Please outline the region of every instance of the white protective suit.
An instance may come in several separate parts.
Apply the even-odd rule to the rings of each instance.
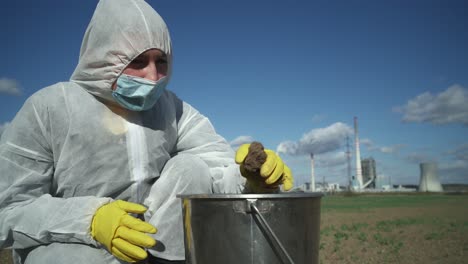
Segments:
[[[225,193],[238,193],[243,191],[245,181],[240,176],[238,165],[234,164],[234,152],[226,141],[216,133],[208,119],[169,91],[165,92],[152,109],[141,112],[132,112],[119,107],[111,95],[111,87],[125,67],[137,56],[147,50],[157,48],[167,54],[170,74],[172,55],[170,38],[167,27],[161,17],[143,0],[101,0],[86,31],[81,48],[79,62],[69,82],[58,83],[40,90],[29,98],[1,137],[0,146],[0,248],[10,247],[14,249],[16,262],[33,263],[116,263],[120,262],[90,236],[90,224],[94,214],[99,207],[115,198],[144,204],[150,208],[144,217],[159,230],[155,237],[158,241],[151,253],[161,258],[172,260],[184,260],[184,252],[180,201],[175,197],[179,192],[192,193],[208,192]]]

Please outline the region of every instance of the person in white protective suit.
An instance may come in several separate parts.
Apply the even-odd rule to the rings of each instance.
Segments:
[[[239,193],[250,191],[277,190],[282,183],[284,191],[292,188],[292,176],[289,169],[274,152],[267,150],[267,161],[261,166],[261,177],[241,177],[243,162],[249,150],[248,145],[242,145],[236,154],[224,139],[216,133],[208,119],[165,88],[171,75],[172,55],[170,36],[162,18],[144,0],[100,0],[84,37],[77,66],[70,80],[41,89],[28,99],[2,136],[0,142],[0,248],[13,248],[15,263],[123,263],[128,262],[159,263],[182,263],[185,258],[183,241],[182,210],[176,195],[182,193]]]

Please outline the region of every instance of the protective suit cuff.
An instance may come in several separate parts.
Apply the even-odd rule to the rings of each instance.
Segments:
[[[96,198],[96,201],[91,205],[89,209],[89,213],[86,215],[86,219],[85,219],[88,224],[88,229],[86,233],[86,243],[97,247],[102,247],[102,245],[93,238],[91,232],[91,227],[93,218],[96,212],[100,207],[113,201],[113,199],[111,198]]]
[[[213,178],[212,188],[214,193],[242,193],[245,188],[246,179],[240,175],[239,165],[233,164],[226,167],[221,170],[217,168],[218,171],[211,169],[212,178]]]

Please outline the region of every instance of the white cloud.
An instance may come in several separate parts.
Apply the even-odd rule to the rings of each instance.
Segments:
[[[428,92],[419,95],[413,99],[410,100],[403,106],[396,107],[392,110],[403,114],[402,120],[405,122],[427,122],[435,124],[461,123],[468,126],[468,90],[459,85],[453,85],[446,90],[438,94],[434,95]]]
[[[457,160],[461,160],[468,161],[468,143],[466,143],[464,144],[459,146],[455,149],[447,152],[449,153],[447,154],[453,155]]]
[[[361,140],[360,139],[360,144],[364,146],[370,151],[378,151],[382,153],[389,154],[398,153],[401,149],[405,147],[405,145],[403,144],[397,144],[389,146],[379,146],[372,141],[372,140],[366,138]]]
[[[12,79],[4,78],[0,78],[0,93],[4,93],[12,95],[20,95],[22,94],[20,85],[19,84],[16,80]]]
[[[315,114],[312,118],[312,122],[317,123],[323,121],[326,117],[325,115],[321,114]]]
[[[319,167],[328,167],[328,168],[346,164],[347,160],[346,156],[344,152],[331,152],[333,153],[328,153],[321,155],[316,156],[316,165]]]
[[[375,145],[374,144],[370,139],[364,138],[365,139],[360,139],[360,144],[361,144],[367,147],[367,148],[371,148]]]
[[[352,133],[352,129],[348,125],[338,122],[327,127],[323,128],[314,129],[304,135],[298,142],[290,141],[285,141],[280,143],[277,148],[277,152],[296,156],[297,155],[307,155],[311,153],[320,154],[334,151],[340,148],[345,142],[346,136]]]
[[[248,143],[252,143],[250,142],[254,141],[253,137],[249,136],[239,136],[230,142],[228,143],[234,148],[235,148],[243,144]]]
[[[418,164],[425,162],[435,162],[436,159],[432,157],[425,153],[420,153],[414,152],[407,155],[406,154],[405,160],[411,163]]]
[[[442,182],[447,183],[463,183],[468,184],[468,160],[456,160],[454,161],[440,164],[439,169],[439,178]]]
[[[291,141],[284,141],[279,144],[277,148],[277,152],[280,153],[288,154],[292,155],[296,155],[297,152],[299,147],[298,148],[298,143]]]
[[[446,153],[445,155],[448,154],[453,158],[452,160],[447,162],[441,163],[439,167],[441,179],[446,183],[468,183],[468,143],[465,143]]]
[[[456,160],[456,161],[444,163],[441,164],[440,167],[441,170],[459,170],[461,169],[465,170],[465,175],[468,171],[468,161],[464,160]]]
[[[395,153],[399,152],[400,149],[404,147],[404,145],[402,144],[398,144],[391,146],[385,146],[376,148],[380,151],[380,152],[388,154]]]
[[[9,122],[5,122],[7,123],[0,124],[0,138],[1,136],[9,124]]]
[[[363,145],[364,146],[370,151],[378,150],[379,148],[379,147],[375,145],[375,144],[372,140],[365,138],[360,140],[360,145]]]

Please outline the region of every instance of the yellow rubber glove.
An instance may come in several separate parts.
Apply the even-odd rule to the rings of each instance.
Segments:
[[[147,253],[144,248],[152,247],[157,243],[154,239],[145,233],[157,233],[157,229],[148,223],[129,215],[129,213],[142,214],[147,210],[144,206],[122,200],[118,200],[102,206],[96,212],[93,218],[91,226],[91,234],[94,239],[105,245],[112,254],[122,260],[129,262],[136,262],[147,258]]]
[[[250,144],[244,144],[239,147],[236,153],[235,159],[236,163],[240,165],[241,174],[246,177],[249,185],[255,192],[270,192],[277,189],[279,185],[283,184],[283,189],[286,191],[290,190],[293,186],[293,177],[291,171],[288,166],[286,166],[278,155],[274,151],[266,149],[264,151],[267,156],[266,161],[261,166],[259,175],[253,175],[245,170],[244,163],[249,151]]]

